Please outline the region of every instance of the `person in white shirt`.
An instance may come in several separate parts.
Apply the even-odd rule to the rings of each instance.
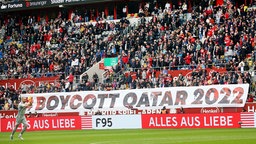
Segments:
[[[14,140],[13,139],[14,134],[21,123],[23,124],[23,126],[22,130],[18,136],[18,138],[22,139],[20,140],[25,140],[22,137],[23,134],[26,130],[28,126],[28,125],[25,115],[26,109],[31,106],[32,106],[32,103],[31,102],[27,102],[27,98],[26,97],[22,97],[21,100],[21,101],[18,106],[18,114],[17,114],[15,127],[14,127],[10,136],[10,140]]]
[[[170,3],[167,2],[165,5],[165,8],[167,11],[170,7]]]

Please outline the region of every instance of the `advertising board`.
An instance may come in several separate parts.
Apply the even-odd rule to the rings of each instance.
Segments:
[[[81,117],[79,116],[64,116],[62,117],[45,117],[31,118],[27,118],[28,126],[27,130],[30,131],[34,131],[53,130],[80,130],[81,128]],[[11,132],[15,124],[15,118],[12,118],[8,119],[1,119],[1,132]],[[20,125],[17,130],[19,131],[22,129],[22,125]]]
[[[74,130],[97,129],[162,129],[197,128],[256,128],[256,113],[248,112],[243,112],[241,113],[218,113],[196,114],[147,114],[125,115],[104,115],[82,116],[63,116],[43,117],[39,117],[27,118],[28,123],[29,125],[27,129],[29,131],[59,130]],[[0,132],[11,132],[15,124],[15,118],[0,118]],[[18,131],[22,130],[22,125],[19,125]]]
[[[240,123],[240,114],[238,113],[220,113],[216,114],[169,114],[165,115],[161,114],[155,115],[142,115],[142,128],[193,128],[239,128],[240,126],[239,121]]]

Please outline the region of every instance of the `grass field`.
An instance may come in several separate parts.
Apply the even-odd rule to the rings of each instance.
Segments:
[[[0,133],[0,144],[171,144],[175,143],[182,144],[251,144],[256,143],[256,129],[144,129],[128,130],[125,129],[121,130],[89,130],[67,131],[44,131],[30,132],[26,132],[23,137],[26,140],[22,141],[18,139],[18,133],[15,133],[14,140],[10,141],[9,139],[10,133]]]

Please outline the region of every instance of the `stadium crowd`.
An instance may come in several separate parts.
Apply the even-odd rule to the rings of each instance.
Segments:
[[[38,22],[34,16],[22,17],[22,21],[18,21],[18,17],[13,16],[9,17],[7,21],[1,21],[0,30],[0,73],[3,79],[16,78],[26,78],[47,77],[60,75],[60,81],[55,84],[51,84],[46,82],[37,87],[30,85],[25,85],[17,90],[10,88],[1,87],[0,92],[0,108],[5,109],[16,108],[18,99],[19,93],[26,92],[31,93],[91,90],[103,90],[126,89],[181,86],[195,86],[217,84],[232,84],[249,83],[254,90],[255,85],[253,79],[255,68],[256,55],[255,48],[256,39],[255,35],[256,23],[255,10],[248,10],[246,6],[235,7],[232,3],[228,3],[223,6],[216,6],[206,3],[203,5],[193,8],[191,13],[188,13],[187,7],[185,3],[174,9],[167,7],[154,7],[149,10],[147,6],[139,10],[139,24],[134,24],[130,23],[129,18],[123,18],[118,22],[113,22],[99,21],[94,25],[91,23],[74,23],[75,19],[65,19],[60,15],[48,22],[42,19]],[[113,71],[110,71],[105,75],[104,82],[100,82],[96,73],[93,77],[93,80],[89,80],[87,74],[79,81],[77,85],[73,85],[75,77],[80,75],[104,57],[118,57],[119,61],[118,65],[113,67]],[[169,70],[193,69],[192,74],[186,77],[181,75],[174,79]],[[204,69],[214,67],[227,68],[227,73],[221,73],[215,72],[210,74]],[[132,77],[130,73],[136,73],[136,79]],[[160,71],[159,75],[155,75],[157,71]],[[150,15],[151,19],[147,19]]]

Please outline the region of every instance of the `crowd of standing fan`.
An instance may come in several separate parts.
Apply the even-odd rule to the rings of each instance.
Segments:
[[[208,5],[195,7],[190,14],[183,6],[173,9],[167,7],[163,8],[157,7],[150,11],[146,10],[148,15],[144,15],[142,10],[140,15],[138,24],[134,24],[130,23],[129,19],[124,18],[117,22],[110,22],[102,21],[98,22],[94,25],[91,23],[76,23],[71,19],[65,19],[60,16],[47,22],[42,18],[39,22],[33,17],[23,17],[21,24],[15,16],[8,18],[8,21],[1,21],[0,30],[0,74],[2,79],[15,78],[28,78],[47,77],[60,75],[60,81],[53,84],[47,82],[43,83],[38,87],[31,85],[15,90],[3,87],[1,88],[0,103],[3,108],[14,107],[17,96],[24,88],[26,92],[57,92],[66,91],[99,90],[127,89],[146,88],[177,86],[193,86],[217,84],[225,84],[248,83],[254,88],[253,73],[256,67],[254,63],[256,58],[255,47],[256,40],[255,33],[256,25],[255,10],[249,11],[246,6],[236,7],[230,3],[223,6],[216,6]],[[117,57],[119,58],[119,64],[113,68],[113,70],[106,75],[104,82],[100,82],[96,74],[92,81],[85,75],[75,86],[74,77],[78,76],[105,57]],[[181,75],[176,79],[167,71],[189,69],[193,70],[192,74],[188,77]],[[214,67],[225,67],[228,72],[224,73],[212,73],[211,75],[204,69]],[[135,80],[130,74],[126,75],[125,73],[135,73],[137,78]],[[146,16],[152,16],[152,19],[148,20]],[[160,75],[156,76],[156,71],[160,71]]]

